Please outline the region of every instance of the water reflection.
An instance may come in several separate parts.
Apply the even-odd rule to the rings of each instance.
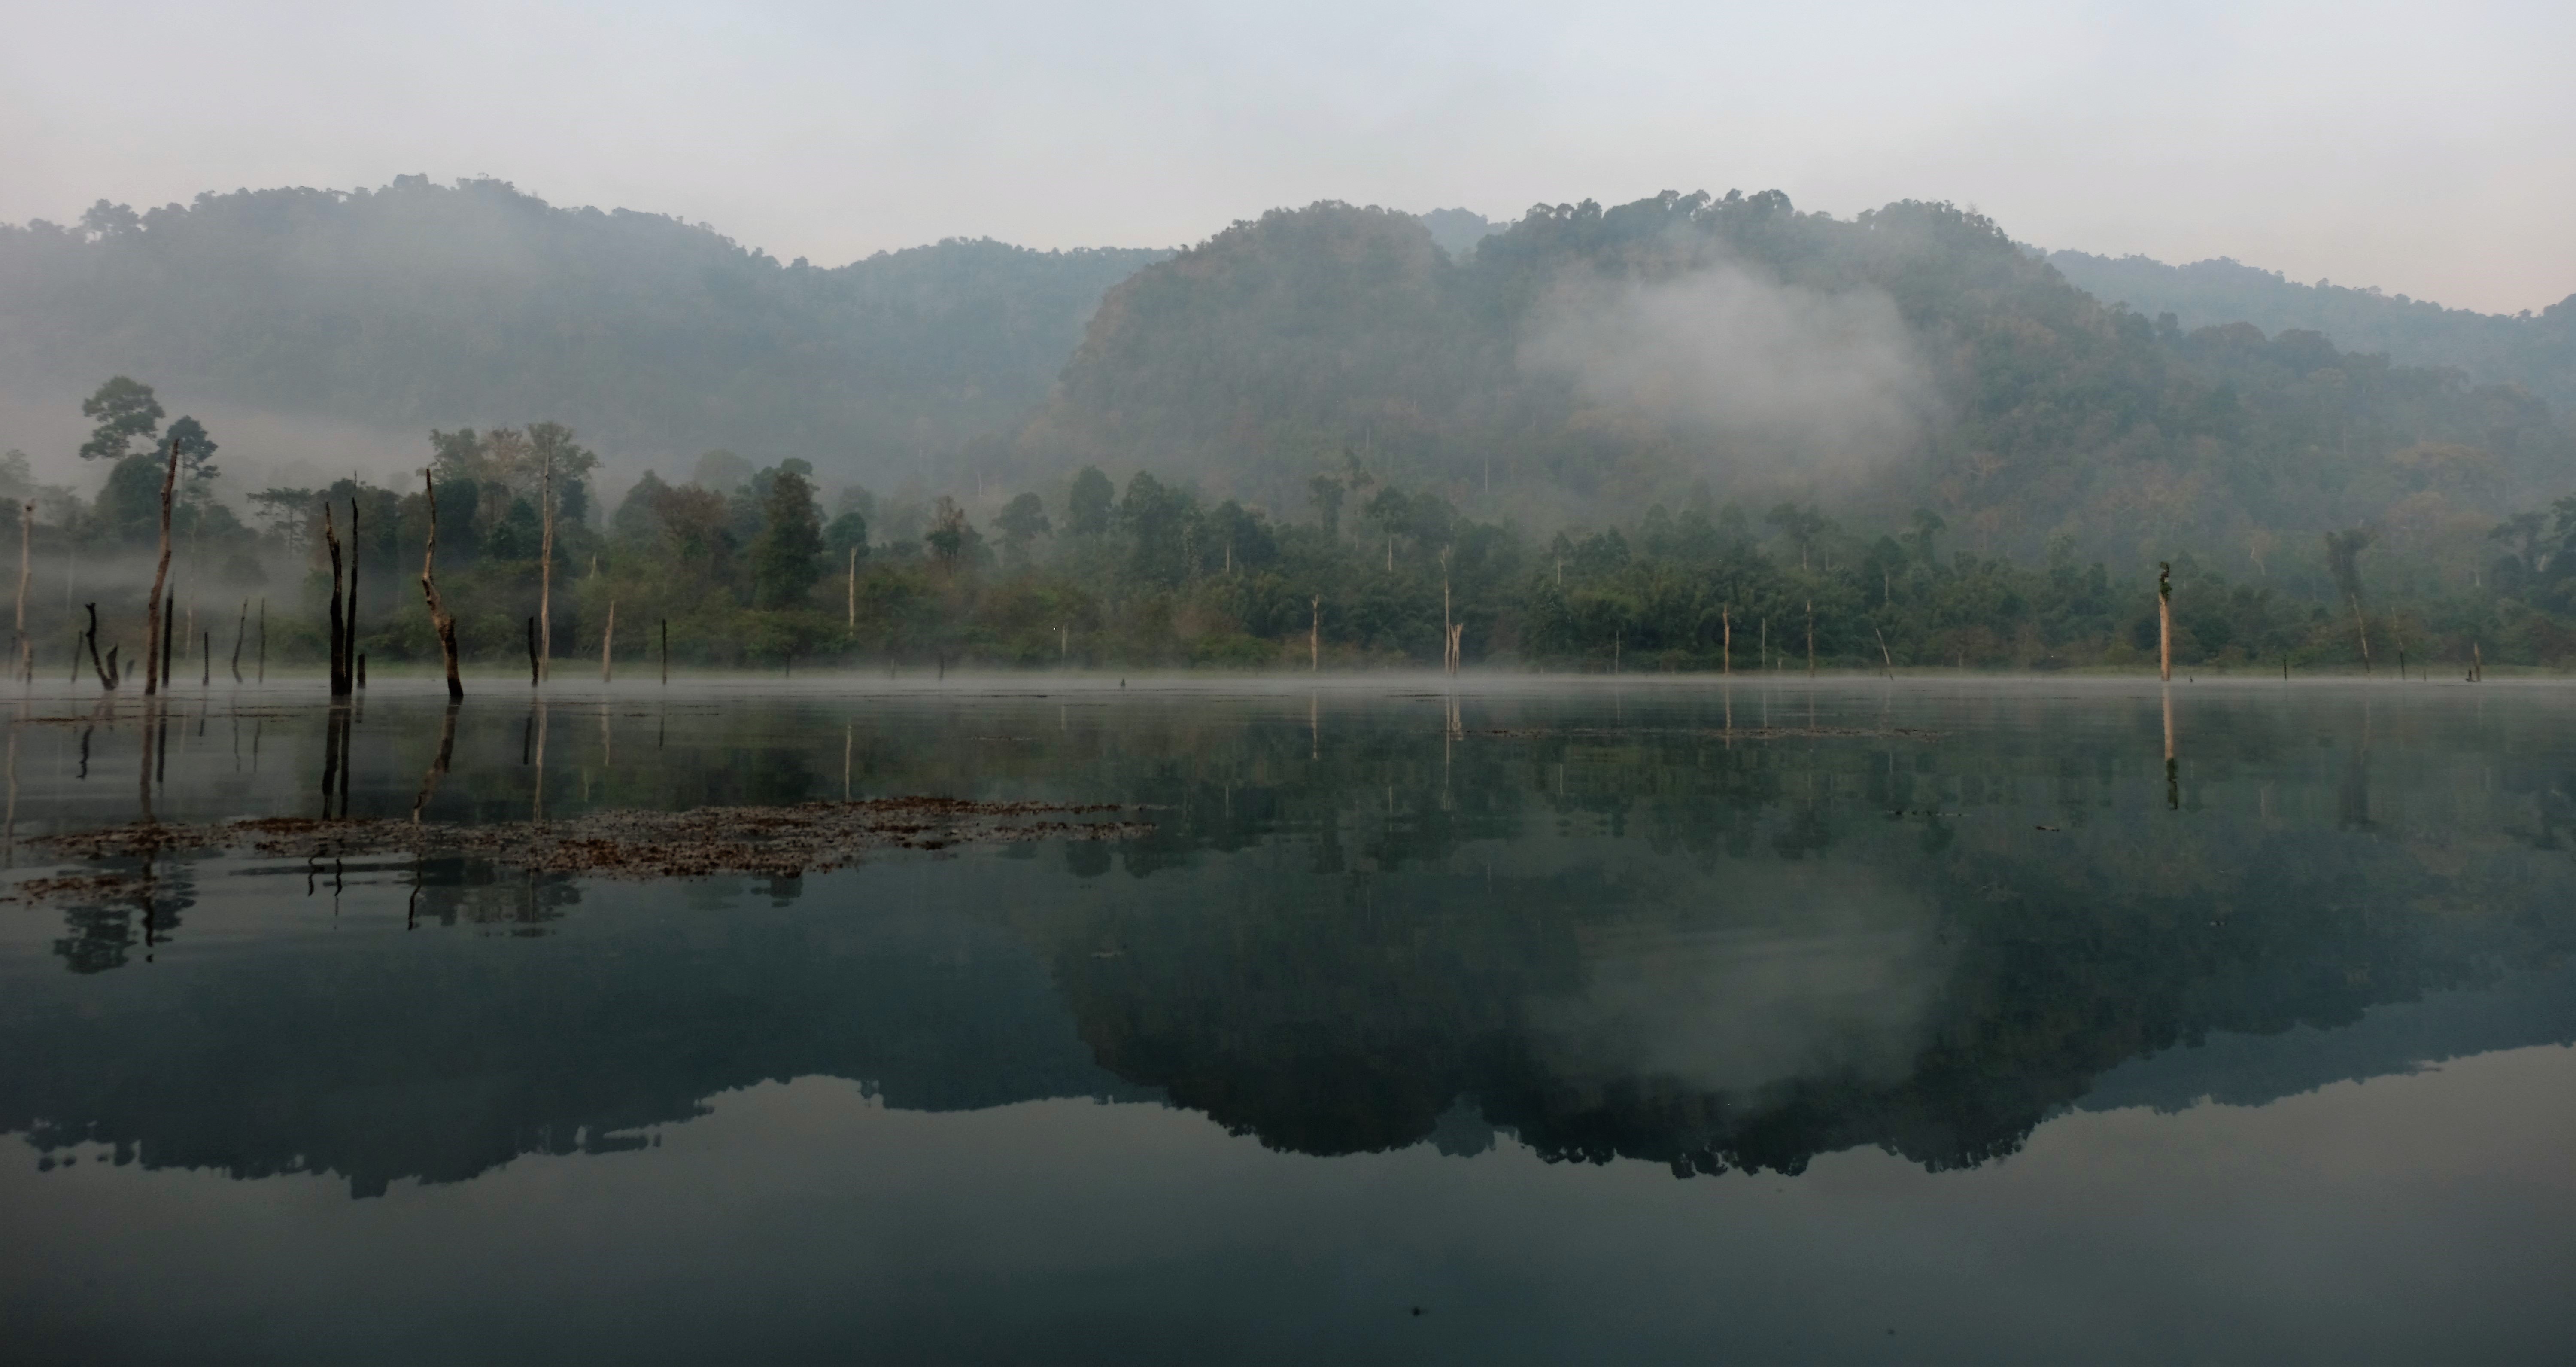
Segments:
[[[1821,1154],[1870,1145],[1942,1172],[2007,1156],[2116,1070],[2220,1037],[2262,1039],[2352,1027],[2383,1007],[2558,973],[2576,939],[2567,755],[2545,705],[2518,716],[2419,704],[2392,717],[2338,695],[2040,696],[1969,688],[1936,693],[1757,689],[1806,731],[1763,740],[1735,730],[1733,689],[1482,696],[783,697],[757,706],[607,693],[548,774],[548,702],[513,715],[399,695],[356,707],[267,707],[251,720],[250,770],[201,750],[172,765],[166,712],[96,733],[140,762],[139,813],[92,801],[85,767],[55,791],[53,827],[299,806],[256,768],[263,726],[284,735],[329,815],[513,821],[592,810],[924,793],[1118,802],[1153,808],[1150,836],[880,863],[812,879],[599,885],[438,855],[263,866],[256,857],[143,859],[140,891],[11,914],[52,918],[49,953],[0,956],[0,1128],[241,1175],[326,1169],[366,1195],[405,1177],[461,1181],[523,1153],[603,1152],[762,1078],[855,1078],[890,1105],[935,1109],[1067,1096],[1162,1099],[1282,1150],[1331,1156],[1429,1143],[1446,1153],[1482,1153],[1500,1130],[1549,1159],[1653,1161],[1680,1175],[1803,1170]],[[2565,1011],[2426,1036],[2404,1060],[2568,1038]],[[170,954],[184,909],[194,929],[219,913],[240,953]],[[2408,751],[2406,793],[2373,809],[2373,744]],[[26,725],[12,739],[64,753],[70,728]],[[2192,794],[2181,794],[2178,721],[2195,735]],[[376,908],[421,936],[376,937],[359,923]],[[99,996],[158,957],[151,986]],[[2291,1066],[2269,1085],[2296,1090],[2321,1079]]]

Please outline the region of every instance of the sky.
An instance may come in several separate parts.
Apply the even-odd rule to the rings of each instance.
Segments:
[[[1899,198],[1945,199],[1981,209],[2026,243],[2184,262],[2213,256],[2490,311],[2535,310],[2576,291],[2576,87],[2562,67],[2576,43],[2576,4],[1730,4],[1310,3],[1259,7],[1150,4],[482,3],[89,0],[13,6],[0,56],[0,221],[70,220],[98,197],[145,207],[241,187],[381,185],[399,174],[500,177],[553,202],[669,212],[773,253],[827,264],[949,236],[987,236],[1038,247],[1187,244],[1270,207],[1331,199],[1512,217],[1536,202],[1633,199],[1662,190],[1784,189],[1801,207],[1846,215]]]

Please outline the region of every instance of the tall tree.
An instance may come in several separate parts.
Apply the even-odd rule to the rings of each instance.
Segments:
[[[1068,501],[1068,530],[1076,536],[1100,536],[1109,530],[1116,493],[1110,481],[1097,467],[1087,466],[1074,478]]]
[[[822,571],[818,560],[824,550],[820,519],[811,484],[798,461],[790,461],[772,473],[762,500],[763,526],[753,541],[750,554],[755,606],[774,609],[801,607]]]
[[[165,412],[150,386],[121,375],[110,379],[82,404],[82,413],[96,423],[91,434],[78,451],[83,459],[120,459],[133,453],[137,443],[151,443]]]

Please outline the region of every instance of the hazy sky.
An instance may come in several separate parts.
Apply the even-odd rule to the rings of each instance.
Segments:
[[[1631,198],[1664,189],[1784,188],[1801,206],[1846,214],[1899,197],[1946,198],[1985,209],[2026,242],[2184,260],[2213,255],[2490,310],[2536,309],[2576,291],[2575,4],[2035,4],[1286,4],[1263,6],[739,3],[24,3],[12,6],[0,59],[0,220],[69,219],[99,196],[146,206],[237,186],[375,186],[400,173],[499,176],[557,203],[636,207],[707,221],[745,243],[826,263],[955,234],[1049,246],[1182,244],[1268,207],[1323,198],[1513,215],[1537,201]]]

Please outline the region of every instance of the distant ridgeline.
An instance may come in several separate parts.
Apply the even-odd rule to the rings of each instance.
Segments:
[[[2033,558],[2057,535],[2115,561],[2162,558],[2173,545],[2236,561],[2271,536],[2382,521],[2397,530],[2494,517],[2568,490],[2576,442],[2533,393],[2343,350],[2314,331],[2179,327],[2097,301],[1980,216],[1945,205],[1903,202],[1847,220],[1799,212],[1774,192],[1542,207],[1454,258],[1414,216],[1329,203],[1269,213],[1142,271],[1107,295],[1049,408],[1020,442],[1032,464],[1187,472],[1275,510],[1298,505],[1308,477],[1349,451],[1390,477],[1436,490],[1474,517],[1613,523],[1707,483],[1720,499],[1818,498],[1850,515],[1894,520],[1916,505],[1938,511],[1972,548]]]
[[[2058,250],[2045,258],[2080,289],[2148,316],[2172,311],[2184,329],[2242,321],[2271,333],[2296,328],[2321,333],[2348,350],[2384,353],[2400,364],[2460,369],[2475,383],[2517,383],[2564,415],[2576,409],[2576,294],[2535,314],[2493,315],[2321,281],[2311,285],[2290,281],[2284,275],[2221,258],[2174,266],[2136,255],[2116,258]]]
[[[112,373],[148,376],[159,386],[289,416],[319,416],[393,430],[479,424],[498,412],[560,418],[615,454],[732,448],[766,464],[797,455],[830,467],[911,468],[975,435],[1007,429],[1042,399],[1103,290],[1164,253],[1146,250],[1033,251],[986,240],[949,240],[826,269],[778,260],[675,218],[623,210],[559,209],[490,179],[443,187],[407,176],[378,191],[263,190],[214,195],[141,214],[102,202],[76,227],[0,227],[0,367],[86,392]]]
[[[1944,205],[1902,202],[1847,220],[1799,212],[1778,192],[1542,206],[1506,226],[1456,208],[1415,215],[1329,203],[1263,214],[1182,253],[1116,249],[1047,252],[955,239],[827,269],[786,263],[665,215],[554,207],[494,180],[440,186],[409,176],[377,191],[247,190],[141,213],[101,202],[75,227],[0,227],[0,367],[78,393],[120,373],[202,401],[400,430],[556,419],[611,460],[729,448],[760,466],[800,457],[827,487],[852,479],[967,494],[978,476],[1044,487],[1091,463],[1121,479],[1139,468],[1289,517],[1307,512],[1309,479],[1353,459],[1484,520],[1608,526],[1707,491],[1752,507],[1791,497],[1870,523],[1935,510],[1970,549],[2034,559],[2054,537],[2118,565],[2192,554],[2251,570],[2273,537],[2379,523],[2385,545],[2494,520],[2567,493],[2576,445],[2545,403],[2576,399],[2576,304],[2507,319],[2284,280],[2226,262],[2180,268],[2065,253],[2036,260],[1987,219]]]

